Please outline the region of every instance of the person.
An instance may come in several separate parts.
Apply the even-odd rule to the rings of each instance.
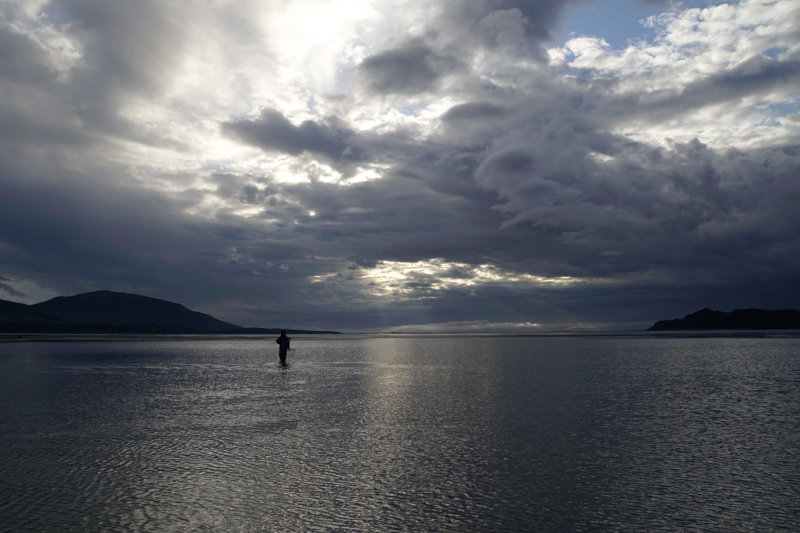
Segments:
[[[281,365],[286,363],[287,350],[288,351],[290,347],[290,342],[291,338],[287,337],[285,330],[282,330],[280,336],[276,339],[276,343],[279,344],[279,354]]]

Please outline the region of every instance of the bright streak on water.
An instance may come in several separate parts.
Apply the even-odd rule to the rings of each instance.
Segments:
[[[667,531],[800,530],[800,339],[684,338],[295,338],[297,353],[287,369],[280,367],[273,340],[0,343],[0,525],[8,531],[617,531]]]

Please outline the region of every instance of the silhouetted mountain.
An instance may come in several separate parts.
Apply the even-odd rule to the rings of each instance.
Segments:
[[[0,323],[7,323],[50,324],[64,324],[73,323],[70,319],[58,313],[45,309],[38,308],[24,304],[4,300],[0,300]]]
[[[656,322],[648,331],[693,330],[757,330],[780,329],[800,329],[800,311],[792,309],[783,310],[737,309],[729,313],[706,308],[679,319],[665,320]]]
[[[113,334],[277,334],[281,332],[280,328],[246,328],[221,321],[205,314],[189,310],[182,305],[164,300],[131,294],[108,291],[99,291],[68,297],[59,297],[34,305],[30,305],[0,300],[0,333]],[[290,334],[337,334],[333,331],[285,330]]]
[[[54,312],[67,317],[75,323],[113,325],[144,325],[175,326],[189,330],[212,332],[241,329],[239,326],[218,320],[208,315],[190,310],[182,305],[164,300],[139,295],[107,291],[97,291],[69,297],[59,297],[31,306],[35,308]]]

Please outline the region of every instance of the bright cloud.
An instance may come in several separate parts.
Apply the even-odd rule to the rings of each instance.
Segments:
[[[383,261],[377,266],[362,271],[362,277],[376,285],[375,291],[377,294],[392,295],[397,294],[406,295],[415,293],[415,285],[425,285],[428,290],[436,291],[459,287],[470,287],[487,284],[517,284],[554,286],[569,285],[588,281],[566,276],[551,278],[509,272],[488,264],[473,265],[450,262],[438,258],[425,261],[410,262]]]
[[[552,278],[508,271],[489,264],[473,265],[446,261],[440,258],[411,262],[389,261],[381,261],[373,267],[357,269],[358,281],[369,295],[395,299],[414,298],[436,298],[436,293],[453,289],[467,289],[490,285],[527,288],[568,286],[585,283],[603,283],[607,280],[593,279],[581,279],[568,276],[561,276]],[[312,283],[331,283],[342,276],[338,272],[312,276]]]
[[[668,138],[683,141],[697,138],[714,146],[760,146],[773,144],[792,135],[777,119],[796,110],[798,105],[796,70],[784,71],[783,65],[800,61],[800,48],[797,37],[800,3],[769,0],[746,0],[736,4],[723,4],[706,8],[669,12],[648,18],[646,24],[658,32],[654,42],[638,41],[621,50],[614,50],[600,37],[581,36],[568,41],[563,48],[551,49],[549,55],[551,63],[586,72],[595,79],[613,80],[612,89],[620,99],[634,98],[645,104],[642,111],[660,107],[671,109],[669,120],[635,111],[619,117],[615,130],[649,142],[659,143]],[[778,75],[783,79],[769,79]]]

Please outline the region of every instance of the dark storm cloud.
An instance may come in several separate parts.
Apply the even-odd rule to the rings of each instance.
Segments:
[[[490,48],[499,47],[518,43],[520,36],[535,45],[539,45],[551,39],[551,32],[565,6],[586,3],[579,0],[555,0],[551,1],[529,0],[472,0],[467,2],[461,1],[452,1],[445,3],[440,28],[448,25],[442,21],[453,21],[465,28],[479,44]],[[528,51],[539,54],[541,51],[534,48]]]
[[[43,115],[39,116],[33,115],[26,110],[22,110],[11,106],[0,104],[0,138],[10,146],[13,145],[24,151],[30,150],[35,151],[37,147],[48,146],[60,146],[67,148],[85,147],[90,140],[89,135],[83,130],[61,120],[53,121],[54,118],[60,119],[64,116],[56,117]]]
[[[466,121],[488,119],[502,117],[505,113],[505,108],[488,102],[471,102],[454,106],[441,116],[441,120],[445,123],[451,124]]]
[[[504,251],[516,257],[511,268],[546,275],[596,276],[628,281],[611,289],[574,288],[561,290],[558,302],[566,302],[565,293],[584,294],[584,317],[602,308],[602,300],[634,298],[649,286],[650,312],[660,309],[661,317],[686,311],[675,306],[681,299],[695,301],[704,298],[729,305],[734,298],[720,299],[719,294],[745,294],[747,287],[774,276],[783,278],[788,286],[797,287],[796,268],[789,266],[800,257],[799,224],[785,214],[800,208],[800,187],[792,176],[800,174],[800,160],[792,146],[742,150],[710,148],[696,140],[657,148],[609,132],[617,120],[641,114],[657,120],[656,112],[670,118],[713,103],[796,84],[793,64],[749,64],[689,87],[679,95],[644,95],[636,101],[619,98],[604,79],[567,85],[539,85],[535,93],[503,100],[503,129],[495,128],[497,118],[491,105],[457,107],[441,117],[448,126],[457,123],[463,127],[446,129],[441,132],[463,149],[462,160],[468,162],[479,185],[500,195],[493,208],[504,217],[503,234],[512,241],[523,236],[543,261],[536,262],[533,255],[506,241]],[[795,305],[774,286],[757,300],[785,306]],[[671,285],[676,292],[657,292]],[[572,314],[578,312],[577,306],[568,306]],[[493,139],[487,146],[478,139]],[[496,258],[505,256],[498,246]],[[596,304],[588,295],[597,294]]]
[[[353,293],[360,268],[371,268],[383,260],[413,261],[442,254],[478,261],[491,246],[476,241],[476,233],[484,232],[488,240],[501,220],[488,209],[491,204],[487,202],[476,204],[433,191],[416,177],[390,175],[378,181],[355,184],[344,189],[334,184],[318,183],[289,184],[258,180],[251,176],[219,176],[229,197],[236,197],[234,183],[241,187],[240,201],[249,205],[262,205],[262,218],[276,221],[273,226],[259,237],[251,237],[237,244],[236,264],[242,273],[242,281],[255,282],[253,276],[245,277],[246,273],[255,269],[270,278],[270,291],[277,291],[283,301],[298,306],[298,311],[285,307],[273,310],[267,306],[247,320],[275,321],[276,317],[302,316],[301,306],[320,328],[326,322],[332,326],[338,320],[352,321],[365,327],[378,325],[374,307],[386,305],[366,295]],[[307,276],[337,271],[342,261],[351,265],[349,286],[345,276],[310,285]],[[330,313],[329,306],[341,307],[339,313]],[[272,292],[264,294],[265,301],[273,301]],[[257,282],[251,290],[259,291],[261,285]],[[336,279],[343,279],[346,286],[339,286]],[[308,210],[316,210],[316,216],[308,216]],[[281,270],[280,261],[285,261],[287,269]],[[484,214],[490,214],[488,225]],[[231,263],[226,269],[235,269]],[[465,247],[466,238],[471,246]]]
[[[3,21],[0,25],[0,51],[0,77],[7,80],[27,84],[34,84],[53,85],[57,72],[39,43],[28,36],[15,31],[12,27]]]
[[[181,6],[152,0],[133,3],[120,1],[86,0],[64,0],[54,5],[50,14],[56,21],[64,24],[66,29],[81,46],[82,60],[72,68],[67,82],[59,89],[60,97],[69,101],[76,116],[89,128],[100,133],[127,139],[153,146],[169,146],[184,150],[180,142],[170,138],[164,132],[154,131],[118,113],[128,100],[144,98],[157,101],[165,96],[176,74],[180,72],[182,58],[186,48],[186,25],[181,23]]]
[[[296,126],[275,109],[263,109],[257,119],[223,123],[222,127],[223,131],[247,143],[269,151],[273,151],[296,155],[306,152],[324,156],[333,161],[341,159],[357,159],[358,153],[347,141],[354,136],[354,132],[334,120],[331,125],[308,120]]]
[[[175,243],[170,240],[170,234],[191,234],[185,229],[165,232],[164,228],[176,226],[172,217],[179,205],[172,205],[162,197],[142,190],[97,182],[93,177],[65,170],[54,176],[32,175],[21,172],[12,166],[2,171],[1,200],[5,223],[0,234],[0,239],[8,249],[20,252],[17,268],[24,264],[26,269],[49,271],[55,277],[79,276],[82,270],[93,271],[93,277],[107,281],[113,278],[115,269],[133,268],[133,264],[143,265],[134,259],[137,254],[158,254],[169,251]]]
[[[83,80],[85,88],[124,92],[138,91],[150,95],[158,95],[163,88],[169,84],[169,72],[178,68],[183,44],[183,35],[177,12],[172,11],[168,3],[152,0],[139,1],[134,4],[117,0],[63,0],[55,7],[61,10],[86,48],[85,69],[79,70],[80,76],[90,78]]]
[[[684,90],[684,97],[691,102],[700,102],[707,103],[712,100],[718,102],[742,98],[747,95],[752,97],[767,91],[772,91],[797,87],[800,80],[800,60],[779,62],[761,57],[757,57],[749,60],[733,69],[707,78],[691,85]]]
[[[765,149],[749,153],[733,150],[717,152],[696,141],[673,145],[672,149],[656,149],[619,138],[607,145],[607,160],[591,157],[592,137],[603,133],[586,131],[568,136],[570,142],[584,147],[556,164],[545,154],[560,150],[558,137],[537,139],[526,149],[501,149],[485,158],[475,174],[480,184],[499,193],[503,200],[495,208],[509,217],[503,227],[523,225],[557,236],[570,256],[570,264],[596,276],[619,275],[647,268],[676,268],[685,279],[737,283],[753,275],[775,275],[797,257],[799,240],[791,235],[800,227],[794,220],[782,220],[785,213],[800,207],[800,186],[793,177],[800,171],[800,161],[793,153],[780,149]]]
[[[0,139],[4,143],[3,147],[16,153],[26,153],[33,158],[43,155],[39,150],[53,145],[74,148],[86,144],[89,136],[71,119],[75,116],[63,103],[63,97],[58,93],[65,88],[64,82],[59,80],[59,65],[36,38],[22,33],[5,20],[0,19]]]
[[[506,9],[518,9],[528,21],[527,31],[533,37],[539,39],[550,39],[550,30],[561,14],[564,6],[586,3],[581,0],[561,0],[551,1],[529,0],[505,0],[500,3]]]
[[[123,5],[68,2],[63,10],[87,55],[65,80],[48,82],[47,58],[31,42],[21,41],[6,64],[6,80],[34,85],[49,105],[41,115],[24,108],[10,108],[0,119],[7,141],[2,148],[0,267],[7,278],[34,280],[42,287],[64,295],[102,288],[135,292],[172,299],[193,307],[213,301],[219,310],[232,300],[229,319],[243,320],[246,325],[269,325],[279,322],[338,328],[345,322],[375,324],[375,306],[385,307],[361,295],[307,283],[310,276],[334,271],[338,261],[368,269],[383,260],[412,261],[445,255],[454,260],[477,263],[487,256],[513,261],[513,239],[495,235],[503,218],[490,209],[497,197],[474,186],[471,175],[478,161],[474,153],[453,158],[454,149],[399,128],[382,135],[355,132],[334,118],[293,124],[276,110],[267,110],[254,120],[225,123],[226,132],[263,149],[297,155],[307,153],[333,160],[384,161],[393,163],[380,180],[345,187],[325,183],[285,184],[273,182],[268,176],[220,175],[214,192],[184,184],[180,192],[157,193],[143,180],[91,154],[114,158],[113,136],[159,145],[157,136],[149,138],[119,112],[130,98],[158,99],[170,86],[170,73],[184,43],[166,8],[147,3],[135,14]],[[459,67],[451,57],[418,41],[366,60],[362,71],[378,90],[408,94],[431,89]],[[453,110],[447,119],[476,122],[501,116],[495,104],[478,104]],[[44,149],[49,157],[35,162],[12,144]],[[328,288],[340,304],[335,312],[318,305]],[[236,204],[262,209],[248,221],[236,213]],[[227,202],[210,213],[200,208],[209,197]],[[241,304],[244,293],[256,309]],[[388,322],[404,323],[400,312]],[[73,146],[75,152],[54,149],[58,146]],[[173,184],[192,179],[171,176]],[[25,63],[32,66],[29,73],[19,71]]]
[[[25,298],[25,294],[13,288],[8,282],[12,282],[14,280],[1,276],[0,277],[0,291],[4,292],[8,295],[12,297]]]
[[[706,106],[719,105],[725,102],[736,103],[745,98],[758,98],[777,90],[791,92],[800,87],[800,61],[788,61],[778,62],[768,58],[756,57],[723,72],[716,73],[688,83],[679,91],[669,88],[661,90],[624,95],[616,98],[602,94],[602,83],[597,84],[598,91],[592,91],[597,99],[594,104],[603,104],[609,119],[615,115],[628,118],[637,117],[648,117],[651,121],[659,122],[673,119],[678,115],[695,113]]]
[[[55,52],[44,45],[53,34],[37,35],[23,33],[19,24],[13,25],[14,16],[0,21],[0,79],[4,84],[0,101],[0,135],[20,149],[33,153],[40,149],[60,145],[73,148],[77,145],[100,140],[99,136],[108,135],[156,146],[182,147],[180,143],[160,132],[144,127],[119,112],[129,100],[144,97],[157,100],[170,85],[173,73],[178,69],[183,47],[183,32],[164,3],[147,1],[138,3],[67,0],[48,6],[49,10],[42,13],[40,21],[51,23],[53,31],[63,31],[76,45],[75,51],[60,44]],[[80,62],[69,55],[81,53]]]
[[[472,0],[467,2],[443,2],[439,16],[430,20],[421,35],[410,38],[398,45],[369,56],[358,65],[358,71],[367,88],[374,94],[414,96],[440,90],[450,77],[466,74],[479,48],[502,49],[511,55],[532,52],[542,59],[540,45],[550,39],[549,27],[555,23],[564,5],[575,2],[564,0],[542,2],[537,0],[523,1],[502,1]]]
[[[221,209],[214,217],[195,217],[185,212],[203,201],[205,194],[188,190],[173,197],[154,193],[132,179],[126,181],[108,168],[101,183],[93,175],[63,170],[55,176],[33,175],[11,165],[0,171],[0,211],[4,216],[0,228],[0,272],[12,279],[35,279],[40,287],[66,294],[105,289],[133,292],[170,299],[195,308],[207,302],[224,302],[248,292],[267,311],[282,301],[288,301],[316,267],[307,248],[314,243],[293,220],[300,212],[295,202],[285,201],[272,208],[272,216],[286,221],[266,227],[256,221],[248,224]],[[249,182],[247,177],[231,177],[241,185]]]
[[[60,13],[47,15],[81,45],[80,61],[59,63],[39,39],[0,23],[0,292],[20,294],[18,280],[32,280],[53,293],[68,294],[105,288],[171,299],[244,325],[294,325],[338,329],[398,326],[411,323],[493,320],[548,323],[581,320],[625,322],[675,317],[705,306],[796,307],[800,258],[800,147],[780,138],[736,149],[689,140],[650,143],[621,134],[621,122],[634,120],[656,126],[724,103],[729,106],[779,90],[792,95],[798,83],[797,61],[779,55],[759,57],[680,86],[655,91],[634,75],[618,81],[598,64],[577,78],[542,63],[540,49],[565,2],[450,2],[415,35],[400,35],[356,66],[361,81],[381,105],[398,95],[450,108],[441,113],[439,127],[409,113],[401,126],[375,111],[366,122],[381,125],[364,132],[344,119],[372,114],[370,97],[325,96],[328,114],[301,122],[252,98],[224,113],[263,108],[256,118],[235,121],[216,114],[211,120],[228,136],[267,152],[289,155],[300,183],[283,183],[259,166],[222,170],[199,155],[179,171],[172,168],[175,145],[187,149],[131,111],[168,101],[192,28],[182,22],[180,4],[74,1],[57,3]],[[304,165],[317,157],[350,177],[357,167],[377,167],[375,180],[346,184],[317,180]],[[413,272],[397,284],[405,292],[386,296],[387,281],[368,275],[394,261],[406,265],[444,264]],[[165,149],[169,156],[158,162],[119,146],[119,138]],[[443,280],[465,281],[486,266],[503,273],[473,285],[444,284]],[[575,279],[575,283],[526,282],[524,275]],[[231,100],[257,92],[244,81]],[[482,56],[492,72],[476,72]],[[175,106],[170,117],[195,112]]]
[[[523,150],[519,149],[509,149],[492,155],[486,159],[478,170],[478,176],[484,176],[493,181],[509,175],[514,176],[512,180],[516,183],[528,176],[535,169],[535,159],[530,154]]]
[[[413,95],[430,91],[436,88],[441,80],[448,75],[462,68],[460,61],[452,56],[439,54],[421,40],[412,40],[399,47],[384,51],[369,57],[362,61],[358,68],[370,90],[379,94],[392,94]]]

